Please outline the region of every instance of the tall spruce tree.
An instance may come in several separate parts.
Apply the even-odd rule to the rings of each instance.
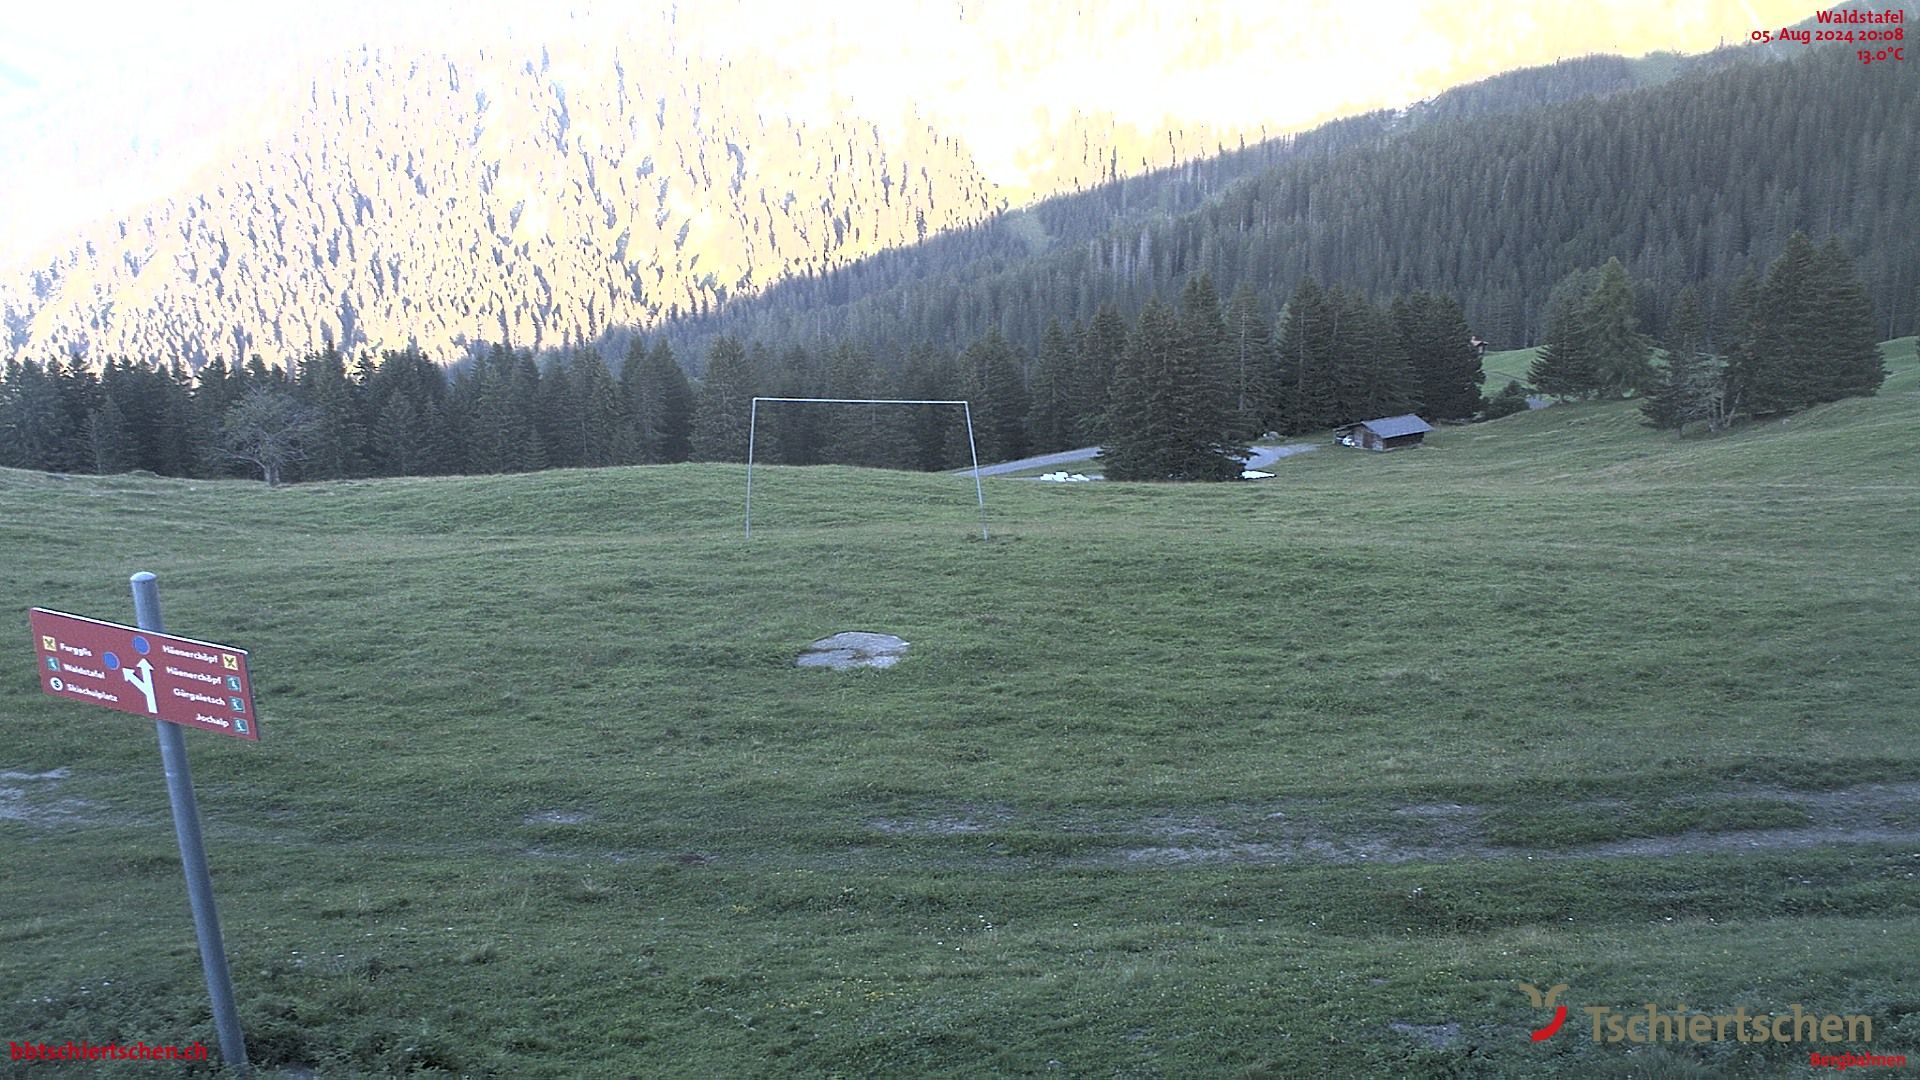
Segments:
[[[1835,401],[1847,397],[1876,395],[1887,374],[1878,347],[1871,300],[1838,238],[1831,238],[1819,249],[1814,266],[1817,308],[1827,323],[1818,337],[1806,345],[1812,403]]]
[[[226,458],[220,446],[221,423],[226,411],[236,403],[244,391],[244,379],[231,371],[223,358],[216,357],[201,366],[196,377],[196,387],[193,397],[193,454],[198,475],[215,476],[236,474],[235,464]]]
[[[1100,458],[1107,477],[1116,480],[1163,480],[1176,478],[1178,466],[1178,421],[1171,388],[1178,371],[1178,326],[1173,312],[1155,299],[1146,303],[1132,328],[1112,382]]]
[[[1618,258],[1611,258],[1601,269],[1599,279],[1586,304],[1580,326],[1585,337],[1584,348],[1596,391],[1607,396],[1622,397],[1644,389],[1650,379],[1651,344],[1645,335],[1639,332],[1632,287],[1624,267]]]
[[[1541,393],[1562,399],[1591,396],[1598,391],[1599,381],[1588,344],[1589,336],[1585,327],[1586,304],[1582,298],[1562,297],[1550,312],[1543,346],[1529,368],[1528,380]]]
[[[932,472],[967,464],[969,459],[965,442],[964,412],[949,406],[911,406],[908,412],[907,440],[912,468]],[[959,393],[957,363],[952,355],[922,342],[909,350],[901,376],[902,397],[923,400],[954,400]]]
[[[1206,472],[1205,457],[1221,446],[1238,446],[1244,455],[1244,443],[1255,433],[1249,431],[1237,406],[1233,350],[1222,307],[1210,274],[1202,273],[1190,277],[1182,291],[1178,313],[1179,355],[1182,369],[1176,390],[1182,400],[1182,412],[1194,440],[1193,472]]]
[[[1422,291],[1394,301],[1392,315],[1402,349],[1407,357],[1415,384],[1414,410],[1431,420],[1463,420],[1472,417],[1482,406],[1481,387],[1485,377],[1479,353],[1471,341],[1472,334],[1458,303],[1450,297]]]
[[[1338,288],[1328,294],[1337,311],[1336,324],[1340,331],[1334,342],[1334,400],[1338,403],[1336,413],[1328,418],[1330,424],[1404,414],[1416,407],[1417,382],[1403,340],[1390,316],[1357,293]]]
[[[1019,355],[995,327],[968,348],[961,357],[979,445],[982,462],[1013,460],[1027,453],[1026,419],[1029,409],[1029,399]]]
[[[603,467],[621,464],[627,414],[617,386],[597,348],[581,347],[574,351],[570,374],[573,392],[580,398],[575,411],[580,425],[578,464],[587,467]]]
[[[1126,320],[1112,304],[1100,307],[1083,331],[1076,336],[1075,378],[1073,382],[1074,442],[1098,442],[1105,437],[1104,425],[1114,381],[1127,345],[1129,330]]]
[[[409,394],[389,394],[374,424],[371,439],[382,475],[414,476],[428,474],[432,465],[432,456],[424,438],[417,407]]]
[[[363,475],[364,467],[361,457],[366,435],[358,419],[356,404],[343,357],[337,349],[330,346],[320,352],[310,355],[299,364],[296,385],[298,399],[312,411],[315,421],[306,459],[301,466],[302,479],[327,479]]]
[[[1794,232],[1779,255],[1769,266],[1749,313],[1743,343],[1730,368],[1729,379],[1737,387],[1741,408],[1755,416],[1766,416],[1794,410],[1813,402],[1817,378],[1805,352],[1827,328],[1826,315],[1817,308],[1818,255],[1805,234]]]
[[[65,470],[72,445],[78,432],[64,406],[59,389],[57,374],[50,370],[57,365],[57,361],[44,365],[27,360],[9,362],[7,384],[10,389],[8,416],[4,428],[0,430],[0,444],[5,450],[4,462],[15,467],[47,471]]]
[[[575,467],[581,464],[584,451],[584,398],[577,383],[572,354],[562,354],[551,361],[541,376],[537,401],[536,419],[542,443],[547,452],[547,466],[553,468]]]
[[[636,333],[629,337],[616,382],[616,388],[621,404],[622,421],[618,437],[618,454],[623,464],[641,464],[647,462],[646,438],[644,434],[646,404],[641,393],[641,382],[647,349],[644,337]]]
[[[647,354],[639,390],[646,409],[645,422],[640,426],[645,434],[647,461],[666,463],[682,462],[690,459],[694,396],[691,385],[667,341],[663,336],[656,341]]]
[[[824,456],[829,462],[870,467],[878,467],[895,464],[902,458],[906,416],[895,406],[840,404],[825,407],[833,411],[826,434]],[[863,346],[843,341],[830,353],[827,363],[827,396],[852,400],[883,398],[889,396],[871,352]]]
[[[1270,326],[1262,311],[1261,302],[1249,284],[1243,282],[1234,292],[1225,315],[1228,343],[1227,347],[1237,431],[1245,438],[1255,438],[1267,431],[1277,420],[1272,408],[1273,392],[1278,379],[1278,357]]]
[[[724,336],[715,341],[707,355],[704,376],[697,391],[691,440],[691,459],[698,461],[745,462],[747,452],[749,409],[755,390],[745,348],[735,338]]]
[[[1743,318],[1744,329],[1727,365],[1729,394],[1741,411],[1757,416],[1773,415],[1844,397],[1875,394],[1886,376],[1875,339],[1870,305],[1845,253],[1834,241],[1817,250],[1803,233],[1793,233],[1757,288],[1744,278],[1734,304],[1736,316]]]
[[[84,433],[93,472],[102,475],[124,472],[135,467],[135,435],[115,396],[109,393],[102,395],[99,405],[88,414]]]
[[[1335,399],[1333,380],[1333,350],[1335,313],[1317,279],[1310,275],[1303,277],[1286,307],[1279,337],[1281,379],[1275,389],[1273,411],[1280,417],[1279,430],[1288,434],[1300,434],[1352,418],[1334,418],[1340,404]]]
[[[158,411],[157,462],[154,470],[166,476],[194,476],[192,414],[192,378],[185,365],[176,359],[167,367],[167,376],[162,385],[164,399]]]
[[[1198,275],[1187,283],[1177,315],[1155,300],[1141,311],[1114,382],[1101,459],[1113,479],[1186,480],[1225,480],[1239,477],[1248,448],[1238,434],[1232,387],[1225,370],[1226,332],[1217,297],[1206,277]]]
[[[763,455],[766,461],[792,465],[809,465],[827,461],[828,445],[834,430],[832,406],[796,406],[783,403],[761,411],[756,455]],[[775,381],[767,388],[773,396],[796,397],[828,397],[829,379],[822,354],[794,344],[783,355]]]
[[[1649,425],[1683,432],[1688,423],[1705,420],[1714,431],[1724,426],[1724,371],[1719,361],[1708,351],[1704,311],[1695,288],[1690,285],[1682,291],[1669,321],[1665,345],[1666,363],[1653,377],[1652,384],[1641,407]]]
[[[1030,411],[1028,419],[1031,449],[1035,452],[1048,453],[1067,449],[1073,445],[1072,405],[1074,354],[1070,337],[1057,320],[1050,320],[1043,332],[1030,383]]]

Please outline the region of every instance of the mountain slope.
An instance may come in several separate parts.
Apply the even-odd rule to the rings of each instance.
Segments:
[[[723,332],[769,342],[852,338],[895,356],[919,339],[959,347],[994,328],[1031,351],[1048,319],[1086,321],[1103,302],[1133,311],[1151,295],[1167,296],[1193,271],[1211,272],[1222,294],[1247,284],[1272,312],[1307,273],[1381,296],[1421,287],[1461,296],[1477,332],[1503,346],[1536,341],[1548,297],[1563,275],[1619,255],[1644,285],[1642,319],[1655,328],[1680,286],[1701,282],[1719,310],[1738,275],[1769,260],[1794,230],[1839,237],[1858,258],[1886,334],[1910,327],[1920,272],[1920,240],[1897,224],[1920,216],[1920,185],[1913,184],[1914,128],[1903,119],[1920,107],[1920,78],[1912,65],[1860,65],[1850,52],[1797,48],[1775,63],[1764,50],[1730,50],[1674,65],[1677,77],[1661,83],[1659,66],[1600,59],[1574,72],[1560,104],[1529,108],[1524,101],[1546,75],[1525,72],[1409,112],[1346,120],[1355,138],[1321,141],[1312,152],[1283,154],[1202,190],[1177,169],[1151,188],[1139,180],[996,219],[925,249],[957,255],[933,259],[890,252],[821,281],[790,282],[706,318],[677,320],[665,329],[683,355]],[[1155,195],[1173,213],[1114,214],[1103,228],[1089,204]]]
[[[357,51],[258,112],[279,118],[257,143],[235,146],[228,164],[187,194],[94,229],[41,265],[0,270],[0,343],[14,353],[202,361],[218,356],[284,361],[332,343],[350,351],[416,342],[444,361],[485,340],[545,347],[692,317],[784,284],[777,306],[829,307],[958,264],[997,266],[1103,238],[1113,229],[1198,209],[1234,183],[1289,160],[1327,155],[1441,119],[1489,115],[1626,89],[1649,77],[1647,63],[1598,56],[1496,77],[1403,110],[1372,113],[1204,157],[1191,133],[1171,131],[1158,152],[1186,165],[1124,177],[1118,133],[1077,115],[1056,141],[1047,183],[1082,190],[1003,216],[1004,199],[960,143],[923,124],[887,134],[836,105],[795,97],[763,72],[675,50],[667,33],[582,44],[473,45],[412,52]]]
[[[213,356],[287,358],[328,343],[401,345],[411,338],[439,356],[480,339],[539,346],[592,337],[611,324],[648,322],[708,306],[790,274],[823,272],[859,257],[986,217],[999,199],[962,148],[925,127],[889,141],[872,125],[840,115],[804,121],[752,96],[738,70],[643,42],[609,42],[572,48],[393,55],[364,50],[310,81],[284,127],[199,191],[94,231],[54,260],[0,280],[0,317],[10,350],[204,361]]]

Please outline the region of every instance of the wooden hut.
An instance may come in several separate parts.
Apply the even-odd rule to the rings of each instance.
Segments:
[[[1432,430],[1431,426],[1414,413],[1398,416],[1380,418],[1344,425],[1333,430],[1337,442],[1343,445],[1383,451],[1422,445],[1425,433]]]

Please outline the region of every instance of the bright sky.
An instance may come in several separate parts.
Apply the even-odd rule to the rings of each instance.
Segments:
[[[1293,131],[1354,110],[1401,105],[1503,70],[1597,52],[1700,51],[1810,17],[1811,0],[1615,0],[1597,5],[1556,0],[1198,0],[1189,4],[1157,0],[852,0],[832,4],[751,0],[681,0],[673,31],[689,51],[725,54],[741,72],[789,71],[768,93],[799,111],[843,98],[887,129],[917,115],[965,141],[987,174],[1019,198],[1063,125],[1074,116],[1109,116],[1127,138],[1147,143],[1169,128],[1205,129],[1224,140],[1241,133]],[[401,0],[8,0],[0,10],[0,264],[83,223],[171,193],[200,169],[241,147],[280,88],[353,45],[450,48],[512,30],[517,40],[657,32],[664,3],[635,0],[605,5],[486,0],[454,3]]]

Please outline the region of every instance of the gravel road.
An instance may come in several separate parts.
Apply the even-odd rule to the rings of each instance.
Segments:
[[[1040,467],[1062,466],[1092,460],[1100,453],[1100,447],[1092,446],[1015,460],[982,467],[979,472],[982,477],[1004,475]],[[1274,447],[1254,447],[1246,468],[1260,470],[1283,458],[1319,449],[1318,444],[1306,443]],[[967,468],[955,472],[971,474],[972,469]]]

